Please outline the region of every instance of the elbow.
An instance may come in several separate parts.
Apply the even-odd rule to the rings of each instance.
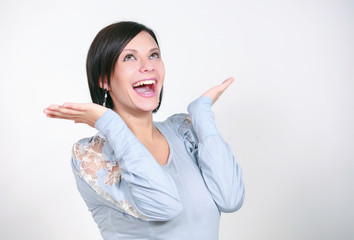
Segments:
[[[220,205],[219,208],[220,211],[228,213],[237,211],[238,210],[242,207],[244,201],[245,195],[245,189],[243,181],[243,176],[240,168],[237,168],[236,173],[233,174],[234,178],[233,183],[234,183],[232,188],[228,191],[229,190],[224,189],[224,198],[223,205]]]
[[[163,213],[162,213],[157,221],[168,221],[173,219],[180,215],[183,210],[183,206],[182,205],[179,201],[175,201],[174,203],[169,205],[169,206],[164,209]]]
[[[244,201],[245,195],[244,187],[242,185],[242,188],[238,190],[236,194],[235,193],[232,197],[226,198],[228,199],[222,202],[223,203],[218,204],[218,207],[221,212],[229,213],[234,212],[238,210],[242,207]]]
[[[183,209],[182,204],[178,201],[174,201],[176,202],[170,203],[167,205],[162,205],[160,208],[153,212],[150,212],[149,215],[148,219],[152,221],[169,221],[177,217],[181,213]]]
[[[148,203],[149,202],[144,202],[144,204],[140,204],[137,206],[139,210],[142,214],[146,216],[148,221],[168,221],[173,219],[177,217],[183,211],[183,207],[181,203],[178,199],[174,198],[170,198],[168,199],[164,199],[164,201],[162,201],[156,202],[156,201]]]

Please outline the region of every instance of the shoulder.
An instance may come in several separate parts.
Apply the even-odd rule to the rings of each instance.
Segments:
[[[104,137],[97,133],[95,136],[81,139],[74,144],[72,148],[72,169],[74,174],[78,189],[87,204],[102,204],[109,205],[113,203],[116,206],[120,206],[113,198],[110,193],[105,192],[121,180],[121,171],[118,163],[115,159],[109,143]]]
[[[169,128],[183,141],[185,146],[188,150],[188,151],[192,151],[192,149],[196,149],[198,144],[198,140],[195,132],[193,128],[192,122],[190,118],[189,114],[181,113],[177,114],[175,114],[166,119],[165,121],[161,123],[163,125]]]
[[[175,114],[167,118],[165,122],[168,122],[166,123],[174,125],[176,126],[180,126],[184,124],[187,124],[191,122],[190,119],[189,115],[185,113],[177,113],[179,114]]]
[[[167,118],[165,121],[160,123],[162,125],[165,127],[169,128],[176,133],[182,137],[185,133],[187,131],[192,130],[192,126],[191,122],[190,117],[188,114],[184,113],[177,113],[179,114],[175,114]]]
[[[83,156],[89,154],[87,153],[93,154],[97,154],[101,153],[106,141],[105,138],[98,134],[92,137],[84,138],[74,143],[72,149],[72,157],[75,159],[80,160],[84,157]]]
[[[72,151],[72,163],[75,170],[86,176],[94,177],[94,174],[102,168],[106,168],[110,165],[117,165],[114,159],[113,155],[113,151],[108,142],[107,142],[105,137],[97,133],[95,136],[84,138],[80,140],[73,144]]]

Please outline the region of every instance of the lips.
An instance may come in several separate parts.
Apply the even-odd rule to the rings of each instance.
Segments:
[[[146,97],[152,97],[156,95],[156,79],[145,79],[134,83],[132,86],[134,90],[139,96]]]

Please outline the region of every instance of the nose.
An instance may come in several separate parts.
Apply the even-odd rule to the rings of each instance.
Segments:
[[[145,59],[145,61],[141,63],[141,66],[140,71],[143,72],[150,72],[154,71],[154,68],[153,63],[150,62],[148,58],[146,61]]]

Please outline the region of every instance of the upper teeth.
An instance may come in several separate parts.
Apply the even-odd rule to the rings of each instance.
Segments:
[[[133,87],[138,87],[143,85],[154,84],[155,82],[155,80],[143,80],[145,81],[140,81],[134,84]]]

